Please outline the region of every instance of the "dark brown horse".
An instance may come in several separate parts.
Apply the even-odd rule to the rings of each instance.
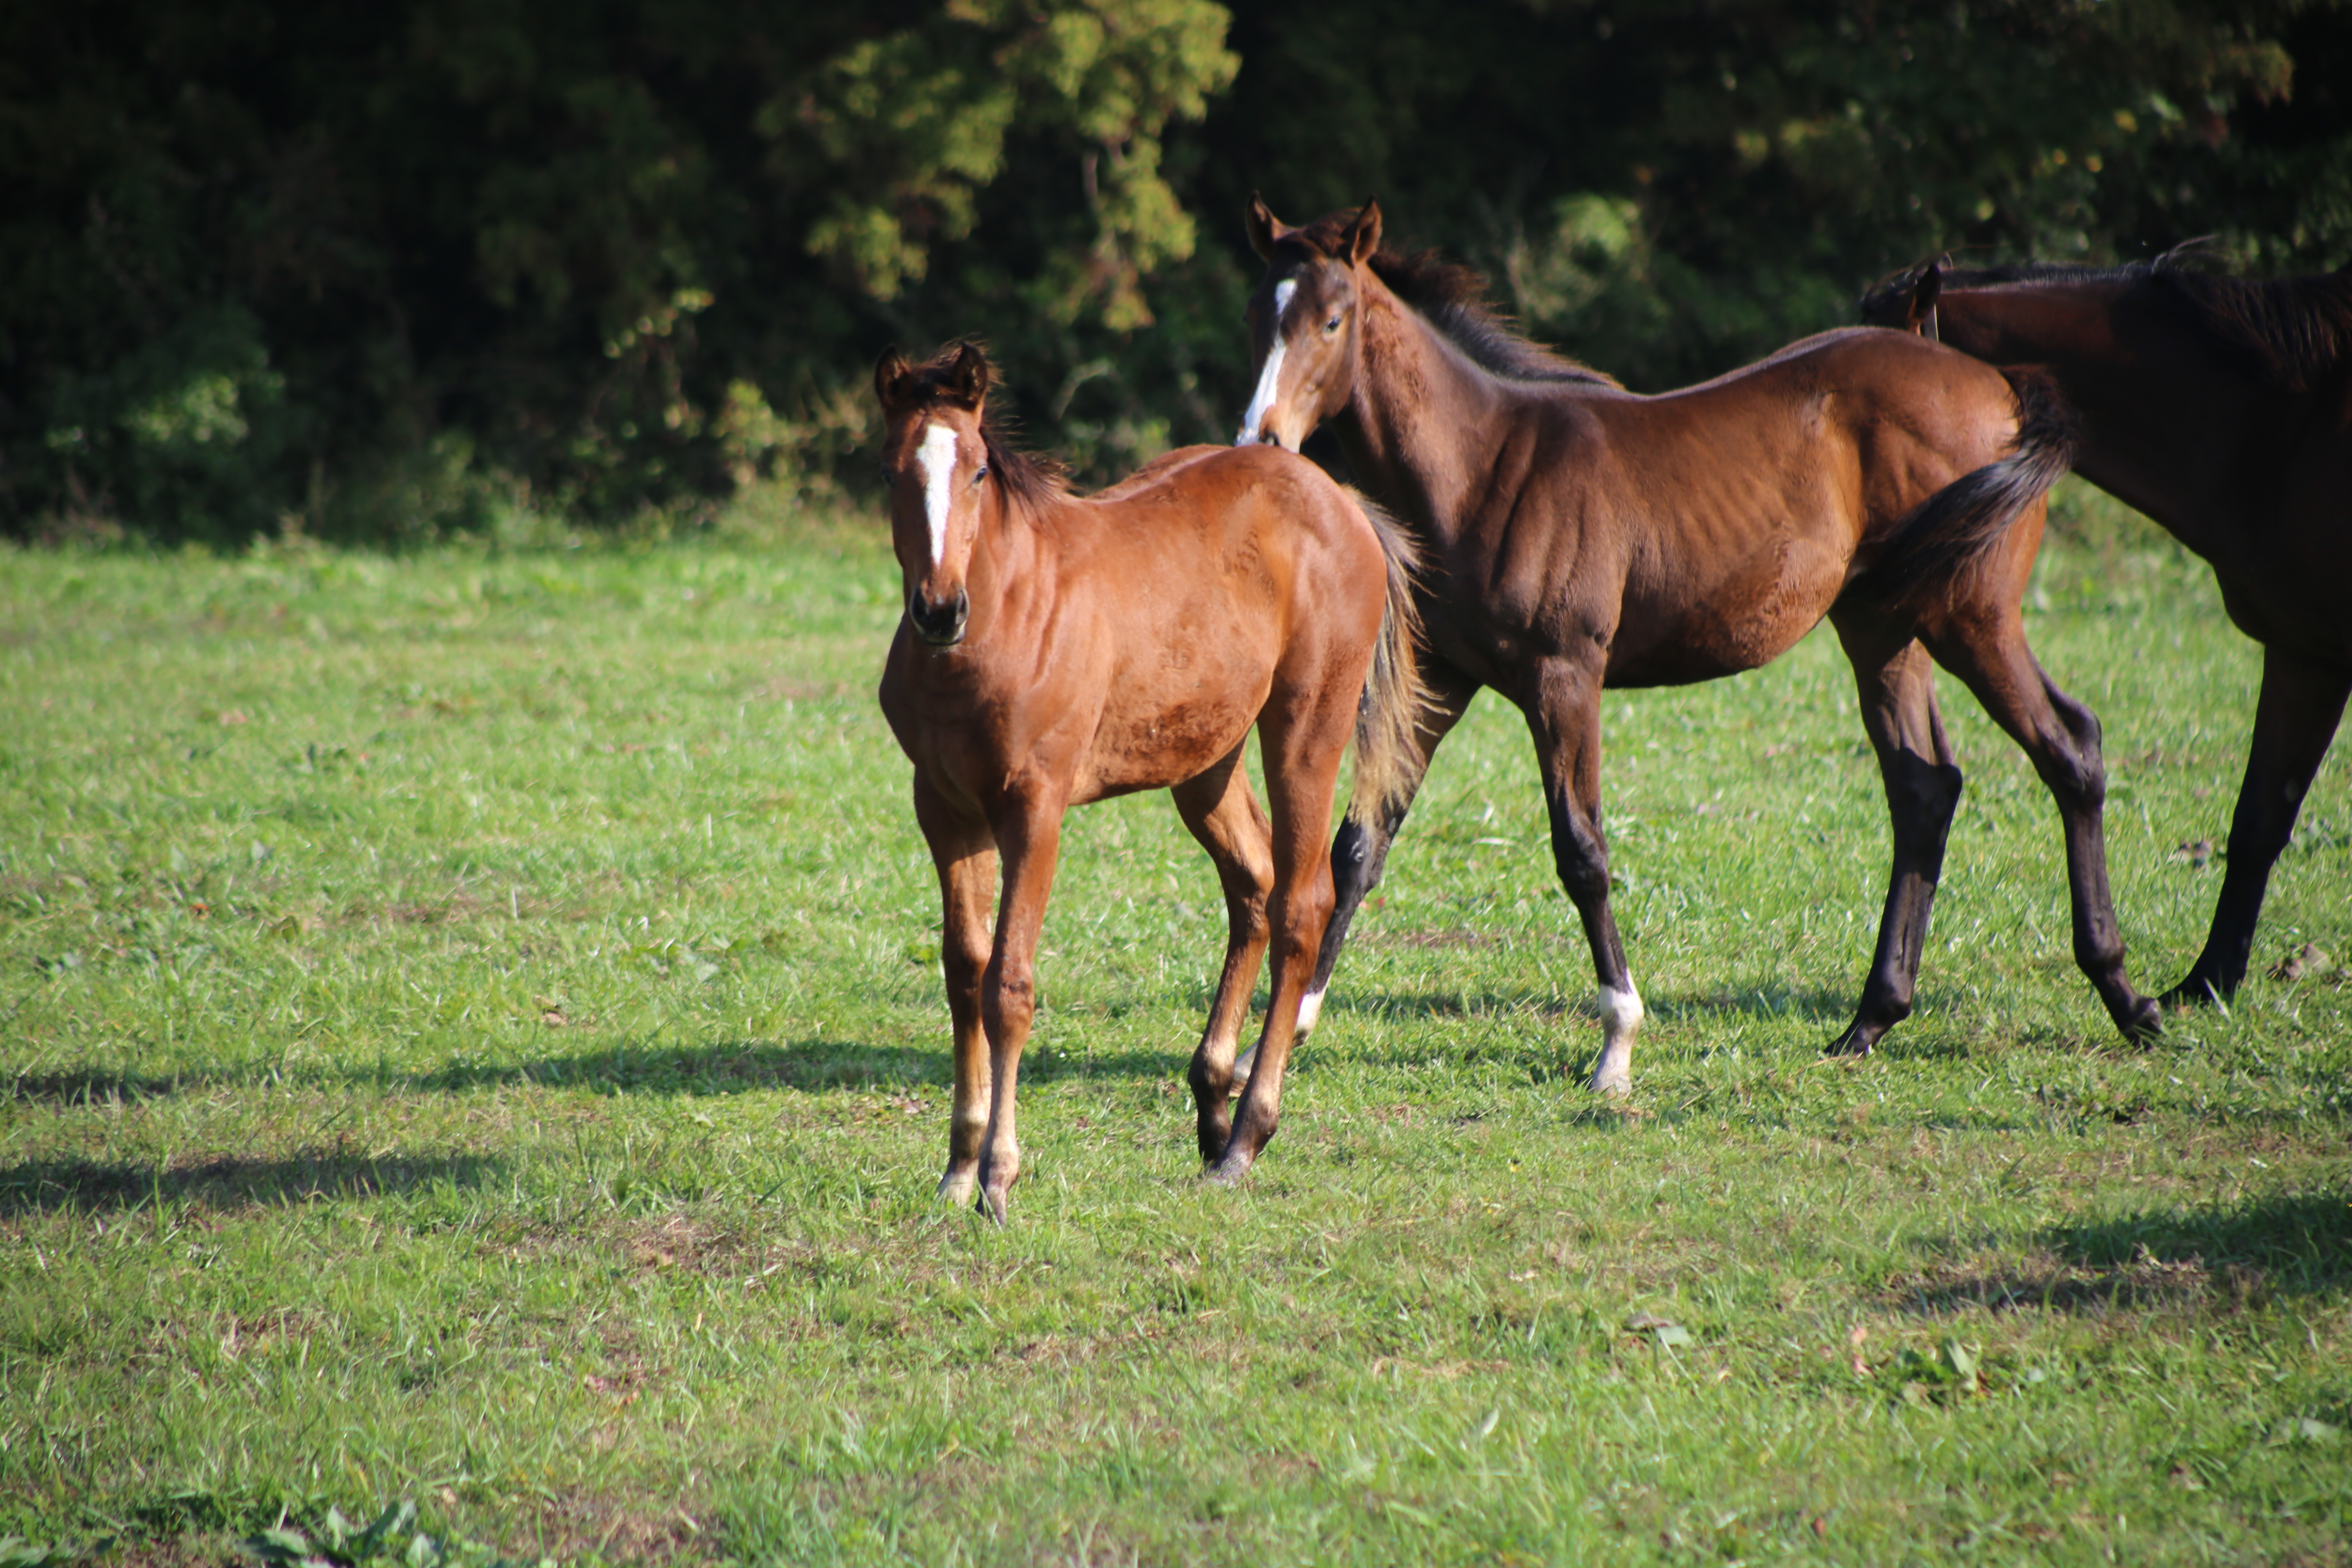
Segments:
[[[1170,788],[1182,820],[1214,861],[1228,905],[1229,942],[1220,983],[1191,1070],[1202,1154],[1222,1179],[1240,1175],[1274,1133],[1286,1058],[1333,893],[1321,840],[1350,731],[1359,745],[1353,811],[1377,816],[1397,793],[1419,706],[1405,540],[1307,460],[1287,454],[1198,447],[1173,452],[1092,499],[1072,496],[1051,469],[1003,443],[984,419],[991,370],[982,351],[967,342],[917,368],[892,352],[875,373],[887,425],[883,465],[906,604],[879,690],[882,708],[914,767],[914,807],[940,875],[944,904],[942,958],[953,1028],[954,1091],[943,1197],[979,1202],[1001,1221],[1018,1167],[1014,1104],[1017,1066],[1034,1013],[1034,957],[1067,807],[1140,789]],[[1230,1105],[1236,1040],[1270,934],[1275,977],[1254,1066],[1236,1113]],[[1252,726],[1259,735],[1272,824],[1252,795],[1241,759]],[[1003,861],[1003,904],[991,933],[992,858]]]
[[[2223,886],[2203,952],[2162,1001],[2174,1005],[2231,996],[2244,977],[2270,870],[2288,842],[2305,794],[2326,754],[2352,687],[2352,270],[2255,283],[2210,276],[2169,255],[2154,262],[2108,268],[2034,266],[1960,272],[1930,263],[1874,289],[1863,301],[1867,321],[1917,329],[1989,363],[2042,366],[2080,416],[2079,472],[2152,519],[2214,567],[2231,620],[2264,647],[2263,670],[2248,764],[2231,822]]]
[[[1595,963],[1606,1040],[1591,1087],[1616,1093],[1628,1088],[1632,1036],[1643,1012],[1611,913],[1600,800],[1601,690],[1704,680],[1764,665],[1828,615],[1853,667],[1893,818],[1894,862],[1876,951],[1854,1019],[1832,1048],[1864,1052],[1910,1010],[1932,897],[1962,782],[1934,704],[1929,658],[1958,675],[2027,753],[2056,799],[2064,825],[2076,958],[2123,1030],[2151,1028],[2158,1013],[2127,982],[2105,877],[2098,724],[2035,664],[2018,609],[2041,536],[2045,490],[2066,466],[2066,429],[2037,386],[1918,340],[1855,328],[1811,339],[1702,386],[1643,397],[1512,335],[1478,306],[1475,279],[1460,269],[1381,251],[1377,206],[1292,229],[1254,201],[1249,236],[1268,267],[1248,309],[1260,379],[1239,439],[1295,447],[1320,421],[1332,423],[1356,477],[1415,531],[1428,566],[1422,589],[1433,711],[1420,733],[1409,784],[1483,684],[1519,706],[1537,744],[1559,877],[1581,916]],[[1311,1025],[1353,910],[1379,879],[1403,808],[1346,824],[1332,850],[1339,896],[1302,1018]],[[1936,569],[1948,540],[1985,540],[1962,570]]]

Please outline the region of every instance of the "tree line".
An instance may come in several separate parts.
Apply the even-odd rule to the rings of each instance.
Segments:
[[[1248,389],[1241,307],[1256,273],[1239,219],[1254,189],[1293,222],[1378,195],[1395,238],[1469,260],[1531,331],[1647,390],[1703,378],[1852,315],[1862,285],[1928,253],[2096,262],[2207,237],[2216,263],[2267,274],[2352,262],[2352,0],[1472,0],[1442,8],[1394,0],[854,0],[800,6],[730,0],[397,0],[362,8],[265,0],[17,0],[0,17],[0,527],[20,539],[92,531],[227,543],[285,529],[384,543],[482,527],[504,506],[594,521],[696,514],[749,484],[815,491],[860,483],[877,352],[984,336],[1030,438],[1102,478],[1173,442],[1226,439]]]

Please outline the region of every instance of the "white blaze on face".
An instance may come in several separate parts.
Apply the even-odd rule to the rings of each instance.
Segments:
[[[1286,279],[1277,284],[1274,295],[1274,317],[1271,347],[1235,442],[1238,447],[1258,442],[1262,425],[1276,398],[1285,351],[1283,319],[1297,287],[1296,279]]]
[[[916,456],[925,476],[925,501],[932,567],[937,568],[943,559],[948,516],[951,501],[951,488],[960,444],[954,429],[935,422],[928,426]]]

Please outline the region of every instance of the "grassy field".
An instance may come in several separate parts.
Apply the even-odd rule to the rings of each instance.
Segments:
[[[1885,873],[1884,811],[1843,667],[1825,633],[1741,680],[1608,700],[1610,826],[1626,943],[1652,1011],[1627,1107],[1597,1105],[1573,1081],[1597,1044],[1588,962],[1551,874],[1525,731],[1489,698],[1448,743],[1288,1088],[1282,1133],[1240,1191],[1202,1189],[1181,1075],[1222,947],[1213,879],[1160,795],[1075,817],[1046,934],[1012,1226],[934,1207],[948,1083],[934,885],[872,691],[898,590],[879,526],[839,524],[779,538],[518,554],[0,555],[0,1561],[225,1562],[241,1550],[350,1562],[740,1560],[746,1563],[2352,1562],[2351,785],[2331,763],[2273,886],[2256,963],[2326,950],[2143,1051],[2122,1047],[2071,962],[2055,811],[2012,748],[1946,682],[1967,785],[1914,1019],[1859,1067],[1821,1058],[1859,987]],[[2076,492],[2077,541],[2045,556],[2030,625],[2043,662],[2106,721],[2114,879],[2137,978],[2154,990],[2186,968],[2210,916],[2258,669],[2199,564]]]

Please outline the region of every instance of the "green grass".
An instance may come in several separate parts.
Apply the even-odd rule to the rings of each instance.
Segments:
[[[2344,1561],[2352,1496],[2352,1168],[2346,1140],[2352,1000],[2338,957],[2127,1050],[2072,964],[2055,812],[2017,754],[1951,682],[1943,693],[1968,778],[1915,1017],[1864,1066],[1822,1059],[1857,990],[1884,886],[1886,828],[1845,670],[1825,635],[1738,681],[1608,699],[1607,802],[1626,946],[1652,1010],[1622,1112],[1575,1086],[1597,1043],[1588,961],[1551,875],[1525,731],[1486,698],[1444,750],[1286,1093],[1283,1131],[1241,1191],[1200,1188],[1182,1070],[1222,948],[1213,878],[1159,795],[1077,815],[1047,925],[1012,1226],[934,1208],[948,1084],[934,884],[872,690],[898,591],[879,529],[844,525],[772,541],[527,554],[0,557],[0,1537],[161,1562],[223,1561],[254,1531],[413,1503],[450,1555],[771,1562]],[[2073,541],[2046,556],[2030,626],[2044,664],[2106,721],[2114,883],[2138,981],[2172,982],[2201,943],[2221,864],[2180,847],[2225,837],[2259,667],[2198,563],[2077,494]],[[2256,954],[2263,969],[2306,943],[2352,955],[2352,786],[2325,769],[2274,882]]]

